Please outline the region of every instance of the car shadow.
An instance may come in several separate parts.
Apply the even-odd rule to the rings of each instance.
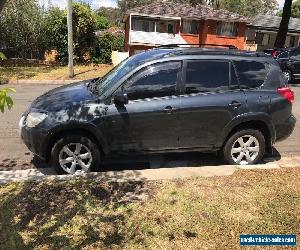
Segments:
[[[171,153],[157,154],[145,155],[123,156],[118,156],[106,158],[96,172],[120,171],[129,170],[134,170],[157,169],[166,168],[193,167],[221,166],[226,164],[222,158],[217,153],[213,153],[187,152],[189,153]],[[50,167],[51,167],[50,163],[45,162],[35,156],[32,161],[32,164],[43,173],[48,174],[53,174],[53,171],[48,172]],[[263,159],[262,164],[266,163],[279,161],[281,157],[280,153],[273,147],[273,154],[266,154]],[[46,169],[45,171],[42,169]]]
[[[295,87],[300,87],[300,80],[294,80],[288,84],[290,85],[288,86]]]

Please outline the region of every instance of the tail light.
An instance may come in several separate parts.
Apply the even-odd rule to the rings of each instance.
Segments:
[[[278,56],[279,52],[280,51],[273,51],[272,56],[274,58],[276,58]]]
[[[294,92],[288,87],[280,87],[282,88],[278,88],[277,91],[280,95],[281,95],[287,100],[291,103],[293,103],[294,99]]]

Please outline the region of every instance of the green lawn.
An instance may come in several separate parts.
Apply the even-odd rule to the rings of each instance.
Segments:
[[[0,67],[0,81],[15,80],[61,80],[68,79],[68,66],[36,66],[34,67]],[[109,71],[113,67],[110,65],[100,65],[96,66],[90,65],[76,65],[75,68],[75,75],[74,79],[79,80],[89,79],[97,77],[102,76]]]
[[[81,179],[69,181],[30,182],[0,186],[0,235],[1,249],[184,249],[239,249],[239,234],[296,234],[300,234],[300,168],[289,169],[263,170],[239,170],[233,176],[208,178],[199,178],[159,182],[100,183],[94,180],[85,180]]]

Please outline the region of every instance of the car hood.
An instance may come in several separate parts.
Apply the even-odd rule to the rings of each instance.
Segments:
[[[64,109],[69,109],[72,107],[77,106],[83,103],[97,99],[97,95],[93,92],[91,90],[87,85],[91,82],[86,81],[84,82],[76,83],[59,87],[49,91],[42,95],[37,98],[32,104],[30,108],[31,109],[41,110],[51,112],[55,112],[60,111]]]

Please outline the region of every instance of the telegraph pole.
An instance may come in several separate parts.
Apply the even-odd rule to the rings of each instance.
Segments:
[[[72,10],[73,12],[72,5],[72,0],[67,0],[67,16],[68,34],[68,61],[69,73],[69,77],[72,78],[74,77],[74,73],[73,58],[73,35],[72,18]]]

